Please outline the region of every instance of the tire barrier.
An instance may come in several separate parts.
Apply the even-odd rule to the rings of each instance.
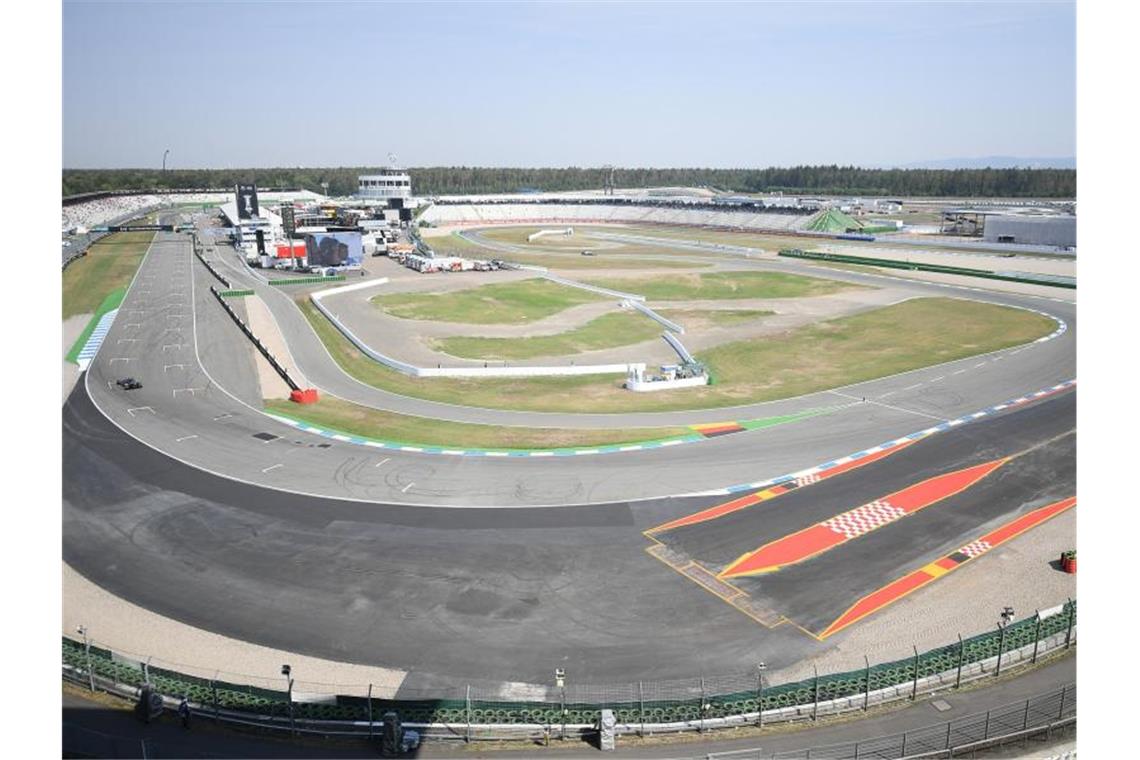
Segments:
[[[1048,278],[1038,278],[1006,274],[985,270],[925,263],[817,252],[808,252],[797,249],[780,250],[778,256],[853,264],[896,269],[960,275],[995,280],[1072,289],[1076,289],[1076,283]]]
[[[1076,601],[1070,600],[1045,617],[1036,616],[901,660],[779,685],[759,684],[756,672],[707,679],[598,686],[579,685],[560,691],[549,687],[541,700],[507,701],[497,697],[498,691],[440,687],[439,698],[410,700],[336,695],[300,701],[295,693],[291,711],[303,731],[321,734],[361,734],[372,727],[376,717],[391,709],[398,712],[405,724],[433,736],[457,738],[457,731],[466,727],[468,738],[535,738],[565,725],[567,733],[589,733],[601,709],[613,710],[619,734],[671,732],[746,725],[758,721],[757,709],[762,706],[764,722],[785,722],[866,709],[870,706],[914,698],[917,694],[956,687],[965,682],[999,672],[1001,664],[1034,663],[1041,654],[1068,648],[1075,641]],[[109,691],[131,697],[147,682],[174,703],[184,694],[199,713],[224,719],[288,730],[289,696],[283,691],[188,675],[156,667],[101,647],[62,637],[62,676],[83,684],[94,683]]]
[[[271,366],[286,383],[292,392],[299,392],[304,393],[300,387],[290,376],[286,370],[267,349],[226,301],[221,291],[212,286],[210,290],[220,304],[247,337],[267,360]]]

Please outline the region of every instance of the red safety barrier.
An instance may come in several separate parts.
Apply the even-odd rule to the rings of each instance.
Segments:
[[[290,395],[290,400],[297,403],[304,404],[316,403],[319,399],[318,391],[313,388],[302,390],[293,390]]]

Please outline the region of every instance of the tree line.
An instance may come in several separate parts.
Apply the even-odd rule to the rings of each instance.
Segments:
[[[614,183],[619,189],[670,186],[705,187],[732,193],[783,192],[789,194],[910,196],[914,197],[1013,197],[1074,198],[1076,194],[1076,171],[1072,169],[867,169],[851,166],[824,165],[741,169],[673,168],[619,168],[614,171]],[[239,183],[254,182],[260,187],[301,188],[321,193],[344,196],[357,192],[357,175],[375,173],[379,167],[200,169],[159,170],[155,169],[64,169],[62,179],[63,196],[102,191],[230,188]],[[547,192],[596,189],[604,186],[609,169],[572,167],[562,168],[423,167],[408,169],[415,195],[512,193],[536,191]]]

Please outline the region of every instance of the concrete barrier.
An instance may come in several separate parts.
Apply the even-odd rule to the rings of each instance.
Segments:
[[[651,392],[703,386],[708,385],[708,375],[702,375],[693,377],[682,378],[671,380],[662,380],[652,381],[641,379],[630,379],[626,381],[625,386],[628,390],[636,392]]]

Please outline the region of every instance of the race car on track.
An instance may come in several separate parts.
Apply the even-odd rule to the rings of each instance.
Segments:
[[[118,379],[117,384],[122,390],[130,390],[139,389],[142,387],[142,383],[132,377]]]

